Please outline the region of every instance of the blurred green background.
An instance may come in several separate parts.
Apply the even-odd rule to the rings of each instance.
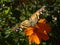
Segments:
[[[44,5],[47,7],[45,8],[47,11],[47,13],[43,13],[41,17],[42,18],[46,18],[47,22],[50,23],[51,27],[51,32],[49,33],[50,39],[51,40],[41,42],[41,44],[39,45],[60,45],[59,41],[60,43],[60,0],[0,0],[0,45],[30,45],[27,38],[24,34],[23,30],[18,31],[14,31],[17,29],[15,28],[18,28],[19,23],[20,23],[25,20],[29,18],[30,16]],[[33,45],[37,45],[35,44],[30,44]]]

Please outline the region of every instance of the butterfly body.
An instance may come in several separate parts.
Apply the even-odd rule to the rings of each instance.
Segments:
[[[34,26],[37,22],[39,18],[40,13],[37,13],[37,12],[33,14],[29,19],[29,20],[31,24],[31,26]],[[38,12],[39,12],[39,11],[38,10]]]

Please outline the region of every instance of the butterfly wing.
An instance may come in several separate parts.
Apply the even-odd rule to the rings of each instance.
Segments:
[[[29,20],[26,20],[22,22],[19,26],[21,28],[26,28],[30,26],[30,24]]]
[[[31,16],[29,19],[29,20],[31,24],[31,26],[33,26],[38,22],[39,18],[40,14],[41,16],[42,11],[44,11],[45,6],[42,7],[42,8],[38,10],[33,14]]]

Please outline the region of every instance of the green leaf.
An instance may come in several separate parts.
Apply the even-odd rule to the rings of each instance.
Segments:
[[[4,14],[8,14],[10,10],[10,7],[8,7],[7,10],[4,10]]]

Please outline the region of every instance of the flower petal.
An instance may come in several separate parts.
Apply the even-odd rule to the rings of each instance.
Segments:
[[[49,33],[51,30],[51,28],[49,24],[45,24],[44,26],[47,33]]]
[[[41,40],[39,40],[39,37],[35,34],[31,34],[33,35],[29,36],[29,40],[31,43],[35,42],[36,44],[40,44]]]
[[[29,36],[32,35],[33,31],[33,27],[28,27],[30,28],[26,28],[24,31],[24,33],[27,35],[25,36]]]
[[[46,34],[42,34],[42,39],[46,41],[47,40],[49,39],[49,36]]]
[[[51,30],[51,28],[49,24],[47,24],[37,23],[38,28],[39,26],[38,30],[42,32],[46,31],[48,34]],[[36,28],[37,28],[37,27],[36,26]]]
[[[46,19],[41,19],[37,22],[40,23],[46,23]]]

